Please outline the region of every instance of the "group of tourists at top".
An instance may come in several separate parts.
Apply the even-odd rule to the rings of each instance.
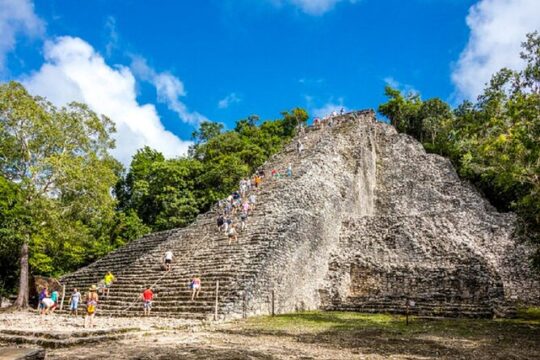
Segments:
[[[333,111],[332,113],[321,118],[318,118],[318,117],[314,119],[313,124],[314,128],[318,129],[322,129],[326,126],[331,127],[335,125],[339,122],[338,112],[337,111]],[[339,112],[340,116],[344,114],[344,108],[341,108]]]

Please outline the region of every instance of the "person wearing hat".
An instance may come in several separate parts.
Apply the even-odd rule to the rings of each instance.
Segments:
[[[98,300],[97,288],[96,285],[92,285],[89,289],[86,295],[86,309],[87,313],[85,317],[85,321],[84,328],[90,327],[94,327],[94,316],[96,311]]]

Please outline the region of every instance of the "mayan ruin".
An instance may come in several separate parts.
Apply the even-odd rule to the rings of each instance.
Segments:
[[[511,313],[515,303],[538,304],[540,300],[540,281],[526,266],[530,250],[513,236],[514,218],[509,214],[500,214],[468,184],[460,180],[449,162],[439,156],[427,154],[419,143],[408,136],[398,134],[391,126],[378,122],[373,111],[360,111],[338,117],[336,126],[330,129],[308,131],[304,137],[295,139],[262,167],[268,175],[277,164],[292,163],[296,171],[291,178],[269,180],[262,184],[258,197],[259,205],[250,218],[248,230],[240,235],[238,245],[230,246],[224,234],[215,229],[216,210],[202,214],[187,228],[149,235],[62,279],[68,288],[86,288],[98,282],[109,270],[118,278],[113,292],[101,305],[105,315],[127,316],[140,314],[140,309],[130,304],[144,288],[145,284],[152,284],[158,296],[152,311],[161,316],[210,319],[214,317],[216,283],[219,282],[219,318],[230,318],[271,313],[272,290],[277,313],[322,309],[404,313],[407,300],[416,302],[412,312],[427,315],[486,317]],[[197,273],[205,282],[201,300],[194,304],[186,281]],[[164,274],[160,260],[167,249],[177,254],[173,270]],[[299,157],[295,151],[298,139],[304,144],[304,151]],[[179,292],[178,287],[184,280],[186,290]]]
[[[356,360],[521,360],[540,359],[540,0],[407,1],[383,0],[282,0],[140,1],[0,0],[0,360]]]

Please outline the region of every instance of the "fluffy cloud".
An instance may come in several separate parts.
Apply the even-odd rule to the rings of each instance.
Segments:
[[[493,73],[504,67],[520,69],[523,65],[519,57],[520,45],[525,39],[526,33],[540,29],[540,0],[482,0],[470,8],[467,18],[467,23],[470,28],[470,35],[467,46],[461,54],[452,75],[452,79],[456,87],[458,98],[464,98],[473,99],[482,92],[484,86],[490,79]]]
[[[129,68],[122,66],[111,67],[104,61],[103,57],[94,50],[92,46],[80,38],[68,37],[60,37],[54,40],[46,42],[44,50],[45,62],[38,71],[22,79],[23,83],[31,93],[45,96],[55,104],[60,105],[73,101],[85,102],[96,112],[108,116],[115,122],[117,130],[115,137],[117,141],[117,148],[113,151],[113,155],[126,165],[130,162],[132,155],[140,148],[147,145],[160,151],[167,157],[177,156],[185,153],[190,143],[181,140],[172,133],[166,130],[162,124],[154,106],[149,104],[138,104],[136,97],[136,83],[133,75]]]
[[[342,108],[345,112],[347,112],[352,111],[343,105],[343,100],[339,99],[339,103],[329,102],[325,104],[321,107],[311,109],[311,113],[312,117],[317,118],[322,118],[329,115],[333,112],[335,111],[335,112],[339,113]]]
[[[226,109],[227,108],[231,105],[237,103],[238,103],[242,100],[241,99],[235,92],[231,93],[224,98],[219,101],[218,104],[218,108],[222,109]]]
[[[20,33],[29,36],[41,36],[45,30],[44,22],[35,15],[33,4],[30,0],[0,0],[0,70],[4,69],[6,55],[15,48],[16,40],[16,36]]]
[[[333,9],[337,3],[345,1],[351,3],[357,2],[357,0],[271,0],[277,5],[281,5],[285,3],[288,3],[299,8],[303,12],[310,15],[321,15]]]
[[[196,112],[189,111],[184,103],[178,99],[186,95],[183,83],[175,76],[167,72],[158,73],[148,65],[145,59],[139,56],[133,56],[132,61],[131,68],[136,76],[154,85],[155,86],[159,102],[166,104],[169,109],[177,113],[181,120],[196,126],[203,122],[208,120],[206,117]]]

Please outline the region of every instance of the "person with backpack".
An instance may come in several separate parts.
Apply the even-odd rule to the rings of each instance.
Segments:
[[[97,289],[95,285],[92,285],[89,289],[86,295],[86,313],[84,327],[86,328],[90,327],[94,327],[94,318],[96,311],[99,298],[97,293]]]

